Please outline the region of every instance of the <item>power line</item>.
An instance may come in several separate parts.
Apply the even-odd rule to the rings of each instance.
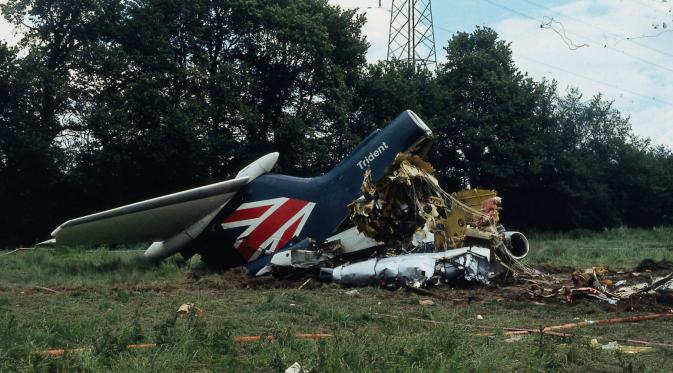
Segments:
[[[655,101],[672,106],[673,106],[673,103],[658,98],[654,96],[650,96],[633,91],[619,86],[614,84],[602,81],[580,74],[574,72],[561,67],[555,66],[521,54],[519,53],[515,53],[519,57],[541,65],[584,79],[592,82],[616,89],[637,96]]]
[[[500,4],[494,2],[489,0],[483,0],[490,4],[500,8],[516,14],[526,18],[528,18],[538,22],[539,20],[527,14]]]
[[[451,30],[443,27],[439,25],[435,25],[435,28],[440,29],[444,31],[448,32],[452,34],[459,32],[461,31],[459,30]]]
[[[643,58],[639,57],[618,49],[616,49],[607,45],[604,45],[605,48],[609,49],[645,63],[673,73],[673,69],[667,67],[653,62]],[[490,0],[482,0],[492,5],[519,15],[526,18],[539,22],[539,20],[532,16],[521,12]],[[594,40],[585,36],[577,34],[578,33],[568,32],[568,34],[574,35],[578,37],[582,38],[586,40],[600,45],[601,43]]]
[[[647,37],[656,37],[666,32],[661,32],[656,35],[643,36],[631,37],[627,37],[624,35],[616,33],[610,30],[594,24],[585,21],[578,18],[555,11],[550,8],[530,0],[522,0],[527,3],[550,12],[575,21],[589,26],[605,32],[614,36],[621,38],[621,40],[626,40],[634,44],[646,49],[668,56],[673,57],[673,54],[656,49],[635,41],[632,39],[637,39]]]
[[[543,16],[543,22],[540,26],[541,28],[553,30],[571,50],[575,50],[579,49],[583,47],[588,47],[589,45],[585,43],[578,45],[573,42],[566,34],[565,26],[560,22],[551,17]],[[560,26],[560,30],[556,29]]]
[[[673,30],[666,30],[653,34],[646,35],[648,34],[632,37],[628,37],[624,39],[630,41],[634,39],[654,38],[655,38],[663,34],[673,32]],[[671,54],[666,54],[669,55]]]
[[[567,69],[549,64],[519,53],[515,53],[517,57],[545,66],[549,68],[563,72],[576,77],[602,85],[608,87],[646,99],[656,101],[668,105],[673,106],[673,103],[658,98],[654,96],[644,94],[610,83],[589,77],[572,71]],[[451,30],[440,25],[435,25],[435,28],[451,33],[460,32],[456,30]]]

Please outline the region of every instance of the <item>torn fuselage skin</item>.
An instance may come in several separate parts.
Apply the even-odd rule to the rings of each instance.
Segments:
[[[399,152],[393,164],[375,184],[372,180],[371,173],[366,170],[361,188],[362,196],[349,205],[350,221],[354,226],[331,237],[320,243],[303,241],[280,250],[257,274],[275,273],[285,275],[295,273],[310,274],[323,280],[350,286],[380,285],[388,288],[409,287],[422,287],[461,282],[485,285],[503,271],[514,271],[519,260],[524,258],[529,250],[529,242],[522,233],[505,231],[499,220],[501,198],[492,190],[471,189],[449,194],[442,190],[433,174],[434,168],[418,156]],[[347,256],[359,253],[361,258],[354,260]]]
[[[476,247],[468,247],[433,253],[417,253],[381,258],[373,258],[366,261],[338,266],[330,271],[333,281],[340,284],[350,286],[382,285],[389,288],[406,287],[422,287],[430,285],[438,285],[442,283],[450,283],[462,280],[475,283],[488,284],[495,275],[491,262],[492,250]]]

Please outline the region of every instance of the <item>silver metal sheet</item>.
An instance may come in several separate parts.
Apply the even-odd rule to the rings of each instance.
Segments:
[[[491,249],[476,247],[467,247],[442,252],[409,254],[383,258],[374,258],[360,262],[338,266],[332,272],[332,278],[334,282],[351,286],[363,286],[385,282],[389,283],[395,282],[401,285],[422,286],[435,277],[450,281],[462,274],[467,281],[475,281],[487,284],[492,276],[490,261]]]
[[[58,244],[84,244],[107,243],[120,243],[146,241],[161,241],[180,233],[211,212],[216,208],[225,204],[247,183],[248,178],[244,177],[155,198],[67,221],[57,228],[52,234]]]

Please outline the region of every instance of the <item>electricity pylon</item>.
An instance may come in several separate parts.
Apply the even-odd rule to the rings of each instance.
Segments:
[[[436,55],[431,0],[392,0],[387,60],[397,60],[406,61],[414,66],[429,68],[433,67],[437,64]]]

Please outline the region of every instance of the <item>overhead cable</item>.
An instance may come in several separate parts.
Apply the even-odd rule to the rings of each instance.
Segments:
[[[654,48],[648,46],[644,44],[634,41],[634,39],[638,39],[652,37],[656,37],[668,32],[672,32],[673,30],[668,30],[652,35],[630,36],[626,36],[605,28],[564,13],[559,12],[530,0],[522,0],[525,2],[532,5],[565,18],[578,22],[597,29],[609,34],[622,40],[626,40],[642,48],[671,57],[673,57],[673,54]]]
[[[611,88],[636,96],[668,105],[673,106],[673,102],[666,101],[654,96],[641,93],[610,83],[586,76],[561,67],[552,65],[547,63],[519,53],[513,53],[518,57],[547,67],[567,74]],[[440,25],[435,25],[435,28],[451,33],[460,32],[456,30],[451,30]]]
[[[658,68],[673,73],[673,69],[656,63],[635,55],[631,54],[619,49],[616,49],[608,45],[604,45],[604,48],[606,48],[622,54],[629,57]],[[495,6],[521,16],[535,21],[540,22],[537,18],[506,6],[495,2],[491,0],[482,0],[488,3]],[[573,32],[569,32],[567,33],[584,39],[590,42],[600,45],[601,43],[590,38]]]

